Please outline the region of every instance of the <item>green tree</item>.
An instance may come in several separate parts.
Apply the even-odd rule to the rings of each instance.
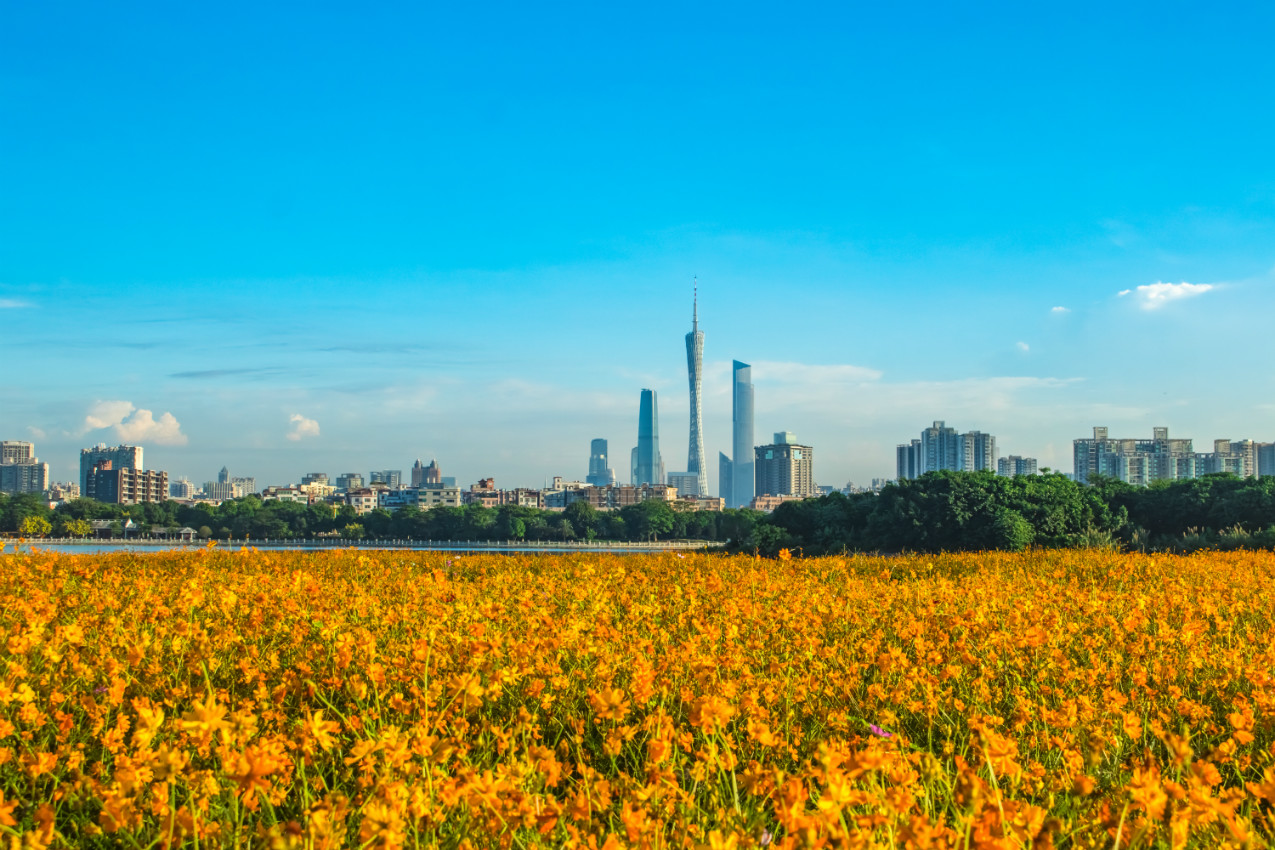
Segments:
[[[347,539],[358,540],[364,538],[364,528],[362,524],[358,523],[347,523],[342,530],[342,536]]]
[[[52,524],[45,517],[38,515],[28,515],[22,520],[19,531],[26,537],[44,537],[48,535],[52,532]]]
[[[80,538],[88,537],[92,531],[91,523],[87,520],[83,519],[70,519],[64,521],[62,526],[64,534],[69,537]]]
[[[667,535],[673,530],[675,522],[673,509],[666,501],[650,499],[622,508],[621,514],[627,527],[630,539],[655,540],[661,535]]]

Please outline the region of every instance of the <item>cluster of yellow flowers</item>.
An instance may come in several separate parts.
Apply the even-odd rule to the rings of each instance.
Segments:
[[[1275,556],[1263,553],[1145,556],[1089,551],[766,560],[708,555],[462,556],[424,552],[226,553],[212,548],[193,553],[72,556],[0,554],[0,836],[15,847],[103,846],[739,848],[850,847],[936,848],[1269,846],[1275,824]]]

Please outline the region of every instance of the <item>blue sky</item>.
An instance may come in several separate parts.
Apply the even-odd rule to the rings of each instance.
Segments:
[[[818,481],[835,485],[893,474],[893,447],[936,419],[997,434],[1000,449],[1070,471],[1070,441],[1099,423],[1130,436],[1163,424],[1205,448],[1217,437],[1275,440],[1269,337],[1275,312],[1275,7],[1270,4],[881,4],[383,5],[373,11],[331,4],[48,4],[8,4],[0,46],[0,439],[32,439],[58,479],[74,478],[79,448],[100,441],[140,441],[149,465],[202,483],[224,464],[265,484],[295,481],[305,472],[403,468],[432,455],[463,483],[490,475],[511,486],[585,475],[590,438],[604,436],[625,473],[643,386],[659,390],[663,455],[670,471],[685,466],[687,395],[683,335],[689,327],[691,277],[699,275],[706,364],[706,448],[710,457],[730,446],[729,360],[754,363],[758,442],[783,429],[814,445]]]

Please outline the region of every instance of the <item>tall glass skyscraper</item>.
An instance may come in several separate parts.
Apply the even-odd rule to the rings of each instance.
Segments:
[[[751,380],[751,366],[736,360],[733,364],[733,414],[732,418],[733,456],[731,489],[732,497],[728,503],[729,507],[746,507],[754,499],[754,389]]]
[[[636,469],[633,484],[638,485],[647,484],[656,485],[663,484],[663,466],[659,448],[657,395],[655,390],[643,389],[641,394],[638,429],[638,444],[636,448]]]
[[[704,335],[698,328],[697,303],[697,283],[693,301],[693,329],[685,336],[687,355],[690,402],[689,439],[687,472],[696,476],[698,489],[695,495],[704,496],[708,493],[701,422],[702,416],[701,392],[702,386],[702,362]]]
[[[730,457],[723,452],[719,452],[719,497],[723,499],[727,507],[733,506],[733,496],[732,482],[733,464]]]
[[[606,439],[594,439],[591,443],[589,470],[586,482],[595,487],[604,487],[614,483],[614,476],[608,465],[608,444]]]

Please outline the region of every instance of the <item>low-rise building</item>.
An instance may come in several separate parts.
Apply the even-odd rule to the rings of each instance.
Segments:
[[[307,493],[310,503],[315,503],[325,501],[333,497],[337,491],[336,487],[327,483],[326,476],[324,476],[322,481],[317,480],[308,483],[303,479],[302,483],[298,485],[301,490]]]
[[[277,501],[304,504],[309,504],[311,500],[310,494],[304,489],[300,487],[284,486],[268,486],[261,491],[261,501]]]
[[[565,491],[566,506],[577,501],[585,501],[597,510],[616,510],[645,501],[654,499],[672,503],[677,499],[677,492],[675,488],[662,485],[616,485],[605,487],[588,487],[577,490]]]
[[[802,500],[807,497],[792,495],[762,495],[754,498],[748,507],[765,513],[771,513],[781,504],[785,502]]]
[[[378,491],[368,488],[362,488],[349,491],[345,494],[346,503],[352,507],[358,515],[366,514],[376,509],[379,505]]]
[[[394,489],[384,489],[379,491],[379,506],[391,511],[410,506],[425,510],[437,507],[459,507],[462,503],[462,494],[458,487],[443,487],[442,484]]]
[[[720,497],[698,496],[680,496],[674,503],[674,509],[695,512],[705,511],[720,512],[725,509],[725,499]]]

